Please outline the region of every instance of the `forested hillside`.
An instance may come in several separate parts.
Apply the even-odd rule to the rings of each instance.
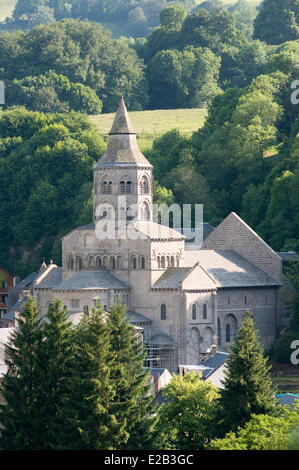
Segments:
[[[120,95],[124,95],[129,110],[172,108],[187,108],[208,106],[208,117],[204,126],[190,136],[182,135],[176,128],[157,138],[145,154],[155,167],[155,197],[158,202],[203,203],[205,220],[217,225],[230,211],[235,211],[276,250],[299,250],[298,233],[298,144],[299,121],[296,100],[291,102],[292,82],[298,79],[299,49],[297,26],[298,0],[274,0],[277,8],[285,12],[284,29],[276,29],[276,37],[260,37],[259,23],[264,21],[270,0],[264,0],[256,19],[251,22],[255,39],[236,26],[236,18],[228,9],[218,8],[215,0],[188,14],[181,5],[170,4],[161,12],[158,27],[142,40],[113,39],[110,32],[95,22],[64,19],[23,31],[5,32],[0,35],[1,78],[6,82],[6,104],[0,118],[0,176],[2,182],[0,224],[1,229],[0,264],[21,276],[37,266],[43,256],[60,261],[59,237],[70,229],[91,219],[92,166],[104,150],[106,142],[82,112],[93,114],[115,112]],[[247,2],[239,0],[234,8],[249,9]]]

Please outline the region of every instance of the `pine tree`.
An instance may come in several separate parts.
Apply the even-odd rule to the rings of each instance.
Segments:
[[[111,350],[114,355],[114,361],[111,373],[111,377],[114,381],[115,393],[111,407],[111,412],[117,416],[117,419],[122,421],[128,435],[128,440],[120,449],[150,449],[152,444],[152,432],[156,418],[153,417],[154,411],[153,402],[153,398],[150,394],[148,383],[148,374],[144,369],[145,350],[143,344],[138,338],[138,332],[129,322],[126,315],[127,307],[118,303],[112,307],[107,319],[107,327],[110,333]]]
[[[110,375],[113,365],[113,355],[110,350],[110,335],[105,323],[105,314],[101,307],[95,307],[90,316],[85,315],[78,326],[75,334],[74,343],[73,373],[69,396],[66,406],[66,417],[68,428],[64,441],[64,448],[68,449],[103,450],[110,450],[117,449],[123,441],[127,441],[127,434],[124,429],[124,424],[117,419],[110,409],[110,404],[115,394],[114,383],[111,379]]]
[[[269,372],[270,368],[267,365],[267,360],[263,354],[263,349],[259,341],[257,332],[254,327],[254,321],[251,312],[247,311],[244,317],[240,328],[236,336],[235,341],[231,348],[230,354],[226,364],[227,368],[225,375],[225,379],[223,383],[225,388],[221,392],[221,407],[222,421],[224,433],[237,430],[238,426],[244,426],[249,420],[252,414],[268,414],[273,412],[276,404],[275,393]]]
[[[41,439],[42,428],[39,418],[39,410],[37,406],[37,397],[39,392],[40,382],[39,368],[36,360],[41,343],[42,337],[40,322],[40,316],[36,302],[30,296],[18,321],[18,327],[11,336],[11,343],[7,348],[8,361],[7,359],[8,372],[2,380],[0,390],[5,403],[0,405],[0,421],[1,425],[0,436],[0,449],[11,450],[18,450],[41,449]]]
[[[40,373],[40,387],[38,397],[39,420],[42,424],[41,438],[42,442],[42,448],[47,449],[59,449],[65,433],[65,415],[64,411],[65,405],[69,392],[69,384],[73,372],[72,365],[73,343],[73,327],[68,318],[66,311],[63,309],[60,301],[56,299],[54,304],[50,305],[47,311],[47,315],[42,326],[43,340],[38,352],[38,365]]]

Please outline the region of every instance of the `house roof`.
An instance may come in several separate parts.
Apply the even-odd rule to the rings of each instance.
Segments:
[[[145,368],[149,373],[150,371],[150,375],[154,377],[155,383],[159,377],[165,372],[167,371],[170,375],[170,373],[167,368]],[[159,373],[159,376],[158,375]]]
[[[299,395],[288,393],[287,393],[278,397],[279,404],[283,405],[287,405],[292,407],[294,404],[298,402],[299,404]]]
[[[138,221],[133,220],[128,225],[127,231],[129,236],[131,229],[134,234],[134,231],[139,232],[143,234],[145,238],[148,238],[153,240],[158,239],[163,239],[184,240],[185,236],[173,229],[159,224],[153,221],[137,220]]]
[[[45,275],[39,283],[37,278],[37,280],[38,284],[33,287],[38,288],[54,288],[58,286],[61,282],[62,280],[62,268],[54,265],[53,268],[49,269],[48,268],[48,272],[45,272]]]
[[[227,359],[229,354],[224,352],[217,351],[217,352],[206,361],[204,363],[204,367],[206,368],[203,372],[203,376],[205,379],[209,377],[212,373],[224,364]]]
[[[198,260],[200,264],[209,274],[216,284],[217,288],[250,287],[277,287],[281,284],[269,275],[235,252],[231,250],[197,250],[195,251],[186,251],[184,254],[184,261],[185,265],[193,265],[195,260]]]
[[[181,284],[181,283],[186,276],[191,272],[192,268],[193,267],[176,267],[172,268],[168,268],[156,282],[154,283],[153,288],[158,289],[176,289],[180,288]]]
[[[109,271],[103,271],[82,271],[70,278],[59,284],[54,287],[56,291],[70,290],[93,289],[130,289],[130,286],[121,281]]]
[[[23,288],[28,286],[35,280],[37,276],[37,272],[34,272],[32,273],[19,282],[17,283],[15,287],[18,287]]]
[[[127,311],[127,317],[131,323],[151,323],[152,321],[152,320],[145,316],[136,312],[132,311],[128,310],[130,311]]]
[[[9,310],[3,317],[4,320],[12,321],[16,318],[15,317],[16,312],[23,312],[24,308],[24,300],[18,300]]]

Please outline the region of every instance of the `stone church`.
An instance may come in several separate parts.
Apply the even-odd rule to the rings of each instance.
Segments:
[[[148,352],[147,366],[152,367],[166,367],[173,372],[181,364],[198,364],[212,345],[217,344],[218,350],[227,351],[247,309],[252,312],[263,343],[266,348],[270,347],[275,337],[277,325],[278,295],[282,274],[281,259],[237,214],[231,213],[217,228],[210,227],[200,248],[188,244],[182,232],[157,223],[153,221],[152,166],[138,148],[136,136],[122,98],[109,136],[107,150],[94,167],[94,209],[93,222],[73,230],[62,238],[62,268],[53,264],[43,265],[33,284],[33,292],[43,312],[55,297],[61,299],[72,320],[76,322],[95,305],[101,303],[107,313],[117,298],[128,306],[128,317],[132,323],[141,329]],[[109,236],[114,224],[114,236]]]

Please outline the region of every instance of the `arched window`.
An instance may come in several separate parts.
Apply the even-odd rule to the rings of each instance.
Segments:
[[[204,320],[207,319],[207,310],[208,308],[207,303],[204,303],[203,306],[203,318]]]
[[[166,259],[167,263],[167,267],[170,267],[170,258],[168,255]]]
[[[81,257],[77,257],[76,260],[76,270],[82,270],[82,259]]]
[[[96,266],[101,267],[102,265],[102,261],[101,257],[97,257],[96,260]]]
[[[126,192],[127,194],[131,194],[132,192],[132,185],[131,181],[127,181],[126,184]]]
[[[112,192],[112,184],[111,180],[108,184],[108,193],[111,194]]]
[[[139,259],[139,263],[140,269],[145,269],[145,260],[144,256],[141,256]]]
[[[163,255],[161,258],[161,267],[164,268],[165,268],[165,258]]]
[[[230,324],[227,324],[226,327],[226,342],[228,342],[228,344],[231,340]]]
[[[120,194],[125,194],[125,182],[123,181],[120,182],[120,186],[119,190]]]
[[[146,176],[143,176],[140,182],[140,193],[143,194],[148,194],[149,192],[149,185],[148,180]]]
[[[196,320],[196,315],[197,311],[196,304],[193,304],[192,307],[192,320]]]
[[[232,314],[228,314],[226,318],[226,342],[232,342],[235,336],[237,329],[237,321],[236,317]]]
[[[115,257],[113,255],[110,259],[110,269],[113,269],[113,271],[116,267]]]
[[[140,207],[140,219],[143,220],[149,220],[150,216],[150,213],[148,205],[146,202],[143,202]]]
[[[137,263],[136,256],[132,256],[131,261],[132,270],[133,269],[137,269]]]
[[[166,320],[166,306],[167,305],[163,304],[161,306],[161,320]]]
[[[68,259],[68,269],[70,270],[74,270],[74,259],[71,255]]]
[[[171,267],[174,267],[175,265],[175,261],[174,256],[171,256],[171,262],[170,263]]]
[[[107,181],[104,181],[102,184],[102,193],[107,194],[108,192],[108,185]]]
[[[176,266],[179,267],[179,256],[176,256]]]
[[[245,296],[244,301],[245,305],[247,305],[247,296]]]

